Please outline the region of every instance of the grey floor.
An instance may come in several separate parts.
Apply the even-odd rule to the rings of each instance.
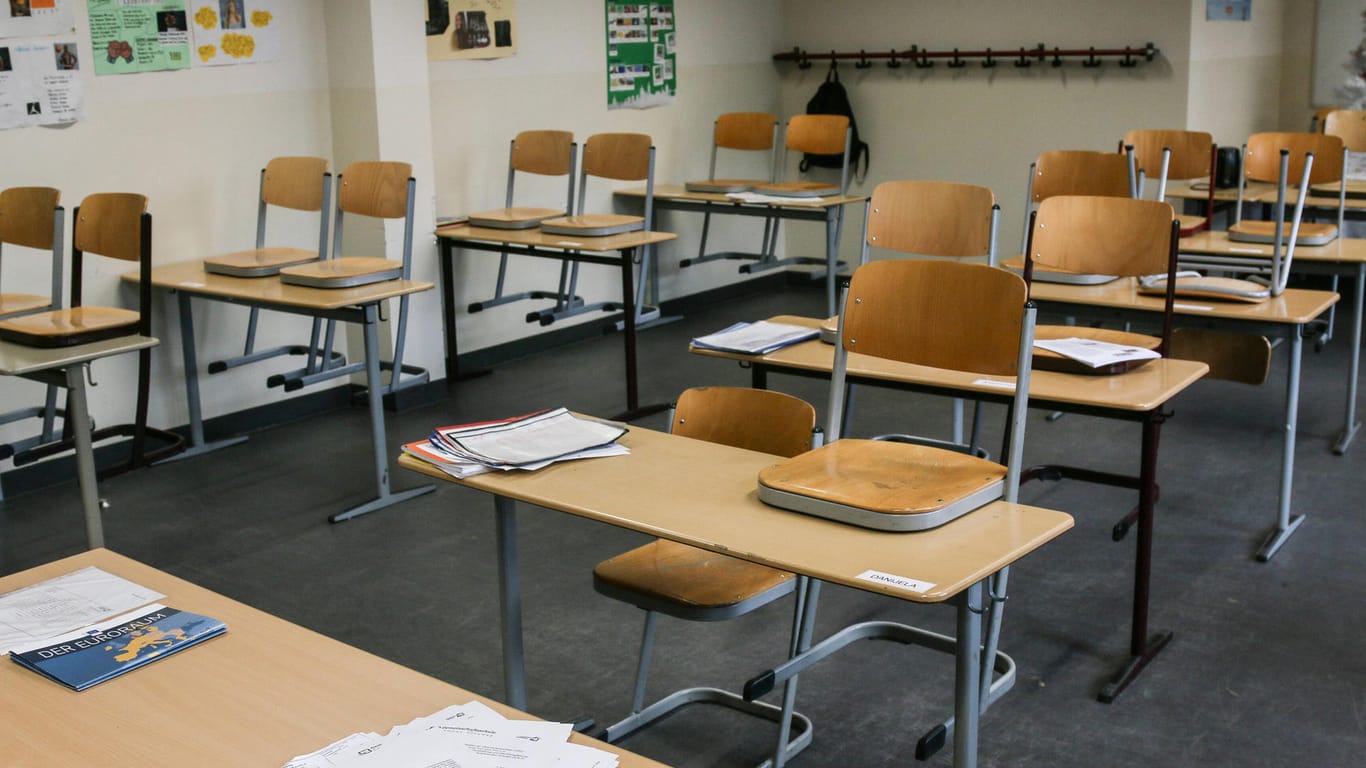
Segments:
[[[988,766],[1360,766],[1366,761],[1366,571],[1363,566],[1364,444],[1334,457],[1329,446],[1342,420],[1347,348],[1341,337],[1320,353],[1306,353],[1294,506],[1309,519],[1273,562],[1255,563],[1251,554],[1274,518],[1283,414],[1285,352],[1278,350],[1270,382],[1260,387],[1205,381],[1173,402],[1160,456],[1162,494],[1155,531],[1152,627],[1173,630],[1176,639],[1114,704],[1097,703],[1096,693],[1127,655],[1133,539],[1112,543],[1111,525],[1135,500],[1132,493],[1070,481],[1026,484],[1022,500],[1071,512],[1077,527],[1026,559],[1013,572],[1002,646],[1020,665],[1016,687],[982,719],[981,759]],[[109,547],[323,633],[482,694],[502,696],[492,506],[489,498],[446,484],[422,498],[344,524],[327,524],[326,515],[366,499],[372,490],[367,415],[355,408],[253,433],[247,443],[213,455],[127,474],[102,483]],[[609,722],[626,713],[640,625],[639,610],[595,595],[589,575],[594,563],[643,541],[639,535],[532,508],[520,514],[530,710],[544,718]],[[794,766],[911,765],[914,742],[951,708],[952,659],[921,649],[869,642],[828,660],[802,677],[798,707],[816,721],[815,742]],[[620,336],[610,335],[499,366],[490,376],[460,383],[439,404],[388,417],[389,445],[422,437],[433,426],[560,405],[605,415],[622,409]],[[735,621],[706,625],[663,621],[651,693],[702,683],[734,688],[782,655],[791,609],[784,602]],[[686,339],[733,322],[784,313],[822,315],[823,293],[797,287],[719,304],[641,334],[642,400],[664,402],[689,385],[748,383],[748,373],[731,363],[689,356]],[[760,761],[775,737],[771,726],[715,709],[694,707],[627,741],[625,746],[677,766],[748,766]],[[84,545],[76,487],[70,484],[0,502],[0,565],[6,573],[80,551]],[[1069,462],[1131,473],[1137,469],[1138,426],[1073,415],[1049,423],[1036,411],[1027,429],[1028,462]],[[841,588],[824,590],[817,634],[872,617],[909,621],[951,633],[953,612],[944,606],[916,606]],[[854,434],[898,428],[945,435],[949,410],[946,402],[904,394],[861,392]],[[824,404],[824,384],[778,376],[770,385]],[[420,478],[395,469],[395,487],[418,486]],[[951,765],[947,748],[926,764]],[[663,427],[657,415],[640,425]]]

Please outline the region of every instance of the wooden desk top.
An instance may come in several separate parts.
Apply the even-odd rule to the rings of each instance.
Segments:
[[[160,342],[154,337],[134,335],[68,347],[40,348],[0,340],[0,375],[22,375],[66,366],[155,346]]]
[[[752,203],[730,198],[726,194],[688,191],[683,185],[655,185],[654,190],[655,199],[717,203],[741,206],[759,206],[785,208],[801,208],[818,209],[865,201],[867,196],[845,195],[824,196],[817,201],[796,198],[780,203]],[[646,191],[644,187],[616,190],[614,194],[626,197],[645,198]]]
[[[1330,196],[1321,194],[1317,195],[1311,194],[1305,201],[1305,208],[1330,209],[1336,210],[1339,200],[1336,193],[1337,184],[1333,183],[1334,194]],[[1366,198],[1361,197],[1361,182],[1348,181],[1349,194],[1344,203],[1345,210],[1366,210]],[[1277,198],[1277,190],[1275,185],[1267,185],[1269,189],[1263,190],[1254,198],[1248,196],[1249,200],[1274,206]],[[1298,189],[1294,187],[1289,187],[1286,194],[1286,206],[1294,205],[1298,199]],[[1287,219],[1292,211],[1287,209]]]
[[[942,602],[1017,560],[1072,527],[1072,518],[1063,512],[998,501],[940,527],[917,533],[886,533],[770,507],[757,499],[757,473],[782,458],[632,426],[621,442],[632,450],[629,455],[559,463],[534,472],[492,472],[459,481],[406,454],[400,457],[400,466],[454,483],[832,582],[917,602]],[[859,578],[869,569],[931,584],[922,591]]]
[[[285,284],[276,276],[242,278],[206,272],[199,260],[170,264],[152,268],[152,284],[157,288],[179,290],[197,295],[299,308],[307,310],[332,310],[367,304],[432,289],[433,283],[408,280],[393,280],[346,288],[327,289]],[[137,283],[140,275],[135,271],[121,275],[122,280]]]
[[[1175,315],[1254,321],[1278,324],[1297,325],[1312,321],[1340,299],[1336,292],[1304,289],[1288,289],[1281,296],[1259,303],[1226,302],[1178,297],[1175,303]],[[1103,285],[1083,286],[1036,282],[1031,289],[1032,298],[1044,301],[1119,309],[1132,309],[1160,314],[1163,310],[1162,296],[1138,294],[1134,278],[1122,278]]]
[[[573,250],[593,252],[619,251],[674,239],[678,236],[674,233],[653,231],[637,231],[598,237],[583,237],[548,234],[537,228],[518,230],[476,227],[463,223],[438,228],[435,232],[436,237],[457,241],[480,241],[501,244],[509,244],[561,250]]]
[[[164,604],[222,619],[229,629],[224,635],[77,694],[11,662],[0,663],[0,707],[6,722],[0,733],[0,751],[11,768],[102,765],[133,766],[280,766],[295,755],[311,752],[356,731],[387,732],[390,728],[449,705],[478,700],[511,718],[532,719],[529,715],[331,639],[109,551],[97,549],[0,579],[0,593],[91,565],[165,593]],[[622,767],[663,768],[660,764],[576,733],[571,740],[620,754]]]
[[[1167,198],[1199,200],[1207,200],[1209,194],[1208,189],[1192,189],[1190,180],[1169,181],[1166,191]],[[1256,202],[1258,197],[1269,191],[1274,196],[1276,187],[1272,184],[1260,182],[1249,182],[1245,188],[1244,199],[1250,202]],[[1238,188],[1234,187],[1215,189],[1215,200],[1222,202],[1236,202],[1238,195]]]
[[[1178,250],[1188,253],[1237,256],[1242,255],[1272,257],[1272,245],[1230,241],[1226,231],[1204,232],[1181,238]],[[1294,251],[1294,260],[1356,264],[1366,263],[1366,239],[1339,237],[1331,242],[1320,246],[1297,245]]]
[[[1206,374],[1209,366],[1202,362],[1166,358],[1151,361],[1127,373],[1108,376],[1096,376],[1037,370],[1030,372],[1030,397],[1057,403],[1142,413],[1156,409]],[[988,377],[890,361],[852,352],[849,359],[849,373],[857,377],[928,386],[945,386],[998,395],[1014,390],[1014,377]],[[692,352],[701,355],[759,362],[773,366],[828,374],[833,368],[834,345],[814,339],[757,356],[690,348]],[[793,316],[778,316],[768,319],[772,322],[819,327],[821,319]],[[984,383],[992,381],[1010,384],[1006,387]]]

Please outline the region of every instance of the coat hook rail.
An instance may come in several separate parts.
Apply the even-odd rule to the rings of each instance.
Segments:
[[[833,50],[827,53],[811,53],[797,46],[789,52],[774,54],[773,61],[795,61],[801,69],[809,69],[813,61],[825,61],[854,60],[858,69],[870,68],[873,60],[884,60],[889,68],[899,68],[903,62],[909,62],[922,69],[934,67],[938,60],[945,60],[948,67],[956,69],[964,67],[969,60],[978,59],[983,67],[994,68],[1003,49],[963,50],[932,50],[913,45],[906,50],[841,52]],[[1120,67],[1131,68],[1140,63],[1153,61],[1160,51],[1151,41],[1139,47],[1107,48],[1092,47],[1067,49],[1056,47],[1049,48],[1041,42],[1030,48],[1020,47],[1013,53],[1015,67],[1026,68],[1035,62],[1048,63],[1058,68],[1067,60],[1080,60],[1084,68],[1100,67],[1106,59],[1116,60]]]

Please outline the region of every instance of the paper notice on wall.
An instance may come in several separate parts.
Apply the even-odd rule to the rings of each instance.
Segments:
[[[516,55],[518,35],[514,0],[438,0],[427,4],[426,32],[429,60],[466,59],[491,59]]]
[[[57,39],[53,41],[5,42],[0,48],[0,129],[70,123],[83,118],[83,84],[79,74],[81,60],[75,39]]]
[[[59,35],[74,31],[74,17],[71,3],[75,0],[0,0],[0,38]]]
[[[277,0],[191,0],[191,21],[194,33],[194,66],[216,66],[278,60],[280,49],[278,30],[281,3]]]
[[[190,67],[190,36],[185,0],[87,0],[94,70],[96,75],[125,74],[164,70],[184,69]]]

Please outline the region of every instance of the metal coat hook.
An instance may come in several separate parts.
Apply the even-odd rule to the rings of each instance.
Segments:
[[[1087,59],[1082,62],[1083,67],[1089,68],[1093,68],[1101,66],[1101,61],[1095,57],[1095,48],[1091,47],[1089,50],[1089,55]]]
[[[836,52],[833,50],[831,50],[830,55],[830,73],[837,73],[837,69],[838,61]]]
[[[925,51],[920,51],[920,55],[915,60],[915,67],[922,69],[927,69],[935,67],[935,62],[929,58]],[[916,46],[912,46],[912,51],[915,52],[918,50]]]
[[[867,59],[866,52],[862,49],[859,50],[860,57],[859,61],[855,64],[855,69],[868,69],[872,67],[872,62]]]
[[[1054,54],[1052,62],[1052,67],[1061,67],[1063,63],[1060,52],[1059,48],[1055,46],[1054,50]]]
[[[1026,49],[1021,48],[1017,59],[1015,60],[1014,65],[1019,68],[1027,68],[1031,66],[1033,62],[1032,60],[1026,57]]]
[[[1130,68],[1136,67],[1138,62],[1131,56],[1132,50],[1126,47],[1123,59],[1119,63],[1119,67]]]
[[[956,69],[966,67],[967,63],[959,58],[959,48],[953,48],[953,58],[947,65],[948,67]]]
[[[992,50],[989,46],[985,52],[985,56],[980,65],[984,68],[994,68],[997,64],[997,63],[992,54]]]
[[[898,53],[894,50],[889,53],[889,56],[887,67],[893,69],[900,68],[902,65],[898,59]]]
[[[798,47],[793,47],[792,55],[797,58],[797,67],[802,70],[809,69],[812,65],[805,52]]]

